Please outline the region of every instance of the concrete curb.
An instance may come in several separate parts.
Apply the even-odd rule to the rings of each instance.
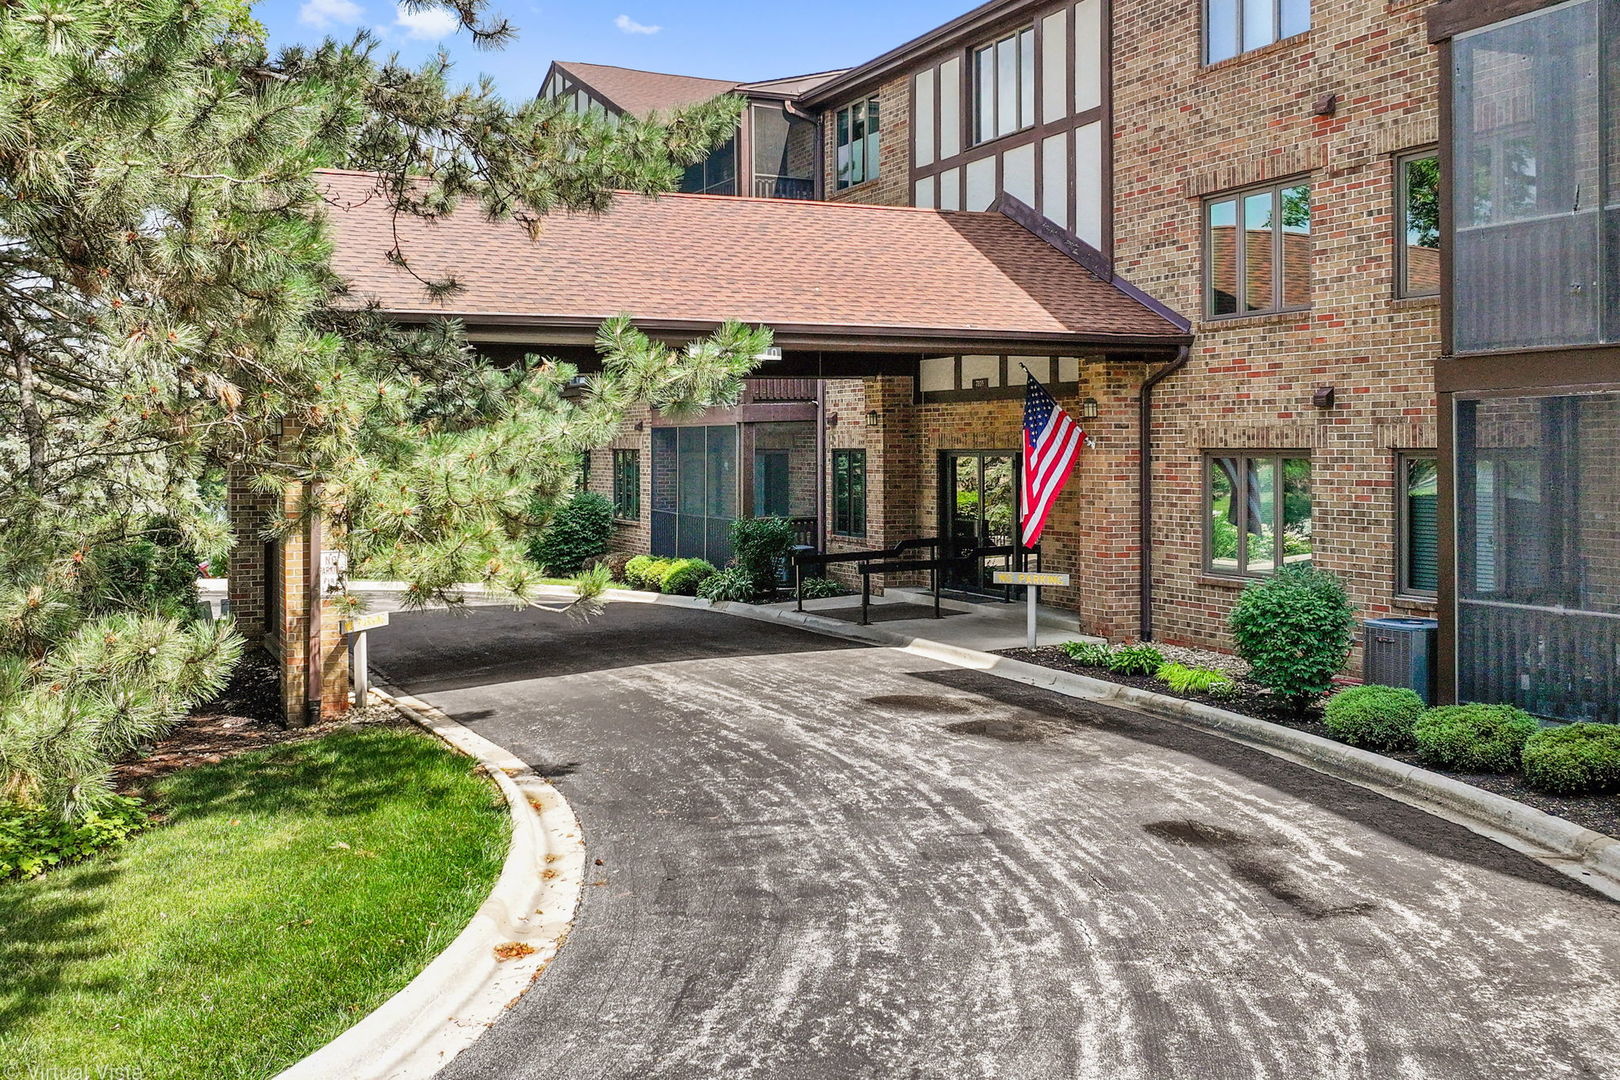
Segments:
[[[560,793],[522,761],[416,698],[374,690],[376,696],[486,768],[508,802],[513,820],[512,840],[502,872],[492,892],[463,932],[402,990],[338,1038],[278,1075],[278,1080],[428,1080],[475,1040],[541,975],[566,938],[582,892],[586,856],[581,825]],[[494,950],[515,943],[533,951],[502,962]]]
[[[1620,839],[1590,830],[1527,805],[1425,769],[1298,730],[1205,704],[966,648],[791,610],[610,589],[607,599],[705,609],[750,619],[798,626],[814,632],[876,646],[895,648],[920,656],[1084,700],[1131,708],[1210,732],[1373,791],[1461,825],[1547,865],[1613,899],[1620,900]]]

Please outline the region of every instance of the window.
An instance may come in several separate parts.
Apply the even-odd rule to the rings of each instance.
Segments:
[[[616,517],[626,520],[640,520],[640,451],[633,449],[615,449],[613,453],[613,499]]]
[[[1457,163],[1452,202],[1454,234],[1445,238],[1453,250],[1454,345],[1458,353],[1620,341],[1620,128],[1612,120],[1620,95],[1620,17],[1613,4],[1588,0],[1562,4],[1453,39],[1452,160]]]
[[[972,71],[974,142],[979,144],[1035,125],[1035,49],[1033,28],[1029,28],[974,51]]]
[[[1435,151],[1431,150],[1396,158],[1397,203],[1396,208],[1396,294],[1401,297],[1433,296],[1440,292],[1439,271],[1440,224],[1439,219],[1439,161]]]
[[[1221,196],[1205,204],[1206,313],[1211,319],[1304,309],[1310,306],[1312,244],[1310,232],[1311,209],[1308,184],[1295,182]]]
[[[832,455],[833,477],[833,533],[844,536],[861,537],[866,534],[866,452],[862,450],[835,450]]]
[[[1437,595],[1438,577],[1438,480],[1437,459],[1431,454],[1403,454],[1398,456],[1397,473],[1398,568],[1397,592],[1402,595],[1431,597]]]
[[[1212,64],[1306,31],[1310,28],[1310,0],[1205,0],[1205,64]]]
[[[591,470],[591,453],[587,451],[579,454],[578,459],[577,490],[586,491],[590,490]]]
[[[1307,457],[1287,454],[1248,455],[1237,453],[1206,456],[1206,569],[1213,574],[1228,576],[1263,576],[1273,571],[1279,563],[1309,562],[1312,556],[1311,463]]]
[[[875,179],[879,176],[880,119],[878,98],[873,97],[836,111],[837,172],[836,185],[839,190]]]
[[[684,193],[731,195],[737,194],[736,184],[737,164],[737,140],[734,136],[724,144],[710,153],[706,159],[687,168],[678,190]]]

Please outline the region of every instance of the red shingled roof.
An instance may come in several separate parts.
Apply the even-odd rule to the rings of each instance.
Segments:
[[[394,242],[390,213],[368,173],[323,173],[336,243],[335,267],[356,295],[402,317],[453,316],[473,323],[585,328],[624,312],[643,324],[694,328],[734,319],[809,336],[888,338],[956,336],[970,340],[1164,344],[1188,340],[1184,331],[1003,214],[695,195],[641,196],[623,193],[605,215],[556,214],[546,218],[536,241],[516,222],[490,222],[474,207],[436,222],[401,216],[397,227],[412,270],[426,278],[454,275],[465,289],[440,303],[429,298],[418,280],[385,257]]]
[[[672,110],[701,103],[733,91],[738,86],[737,82],[660,73],[603,65],[558,61],[555,66],[597,92],[627,114],[644,118],[655,112]]]

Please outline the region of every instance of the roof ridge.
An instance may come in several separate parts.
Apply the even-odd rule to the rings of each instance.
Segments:
[[[694,81],[728,83],[734,86],[747,85],[742,81],[717,77],[693,75],[631,67],[623,65],[607,64],[578,60],[554,60],[554,64],[565,66],[573,65],[578,66],[601,68],[628,72],[636,74],[653,75],[666,78],[686,79]]]

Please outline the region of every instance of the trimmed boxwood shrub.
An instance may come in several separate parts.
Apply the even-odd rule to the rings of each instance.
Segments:
[[[1324,722],[1333,737],[1351,745],[1381,751],[1411,749],[1414,744],[1414,727],[1428,710],[1421,696],[1409,689],[1374,685],[1364,685],[1347,689],[1329,699],[1324,710]]]
[[[1106,661],[1108,670],[1116,674],[1153,676],[1165,665],[1165,658],[1157,649],[1148,645],[1138,644],[1121,647],[1113,651]]]
[[[611,502],[602,496],[592,492],[580,492],[557,510],[550,521],[530,543],[529,555],[547,574],[557,577],[571,577],[578,574],[581,569],[606,553],[613,534],[614,512]]]
[[[712,575],[699,586],[698,594],[700,598],[716,601],[749,602],[756,598],[756,593],[751,575],[740,566],[730,566]]]
[[[650,591],[660,591],[663,579],[670,567],[672,561],[642,554],[628,561],[625,568],[625,582],[634,589]]]
[[[1620,791],[1620,724],[1578,723],[1539,731],[1526,741],[1521,758],[1525,780],[1530,786],[1550,793],[1566,795],[1593,795]]]
[[[1335,575],[1301,563],[1281,567],[1269,577],[1247,586],[1228,618],[1238,653],[1250,666],[1250,678],[1297,710],[1326,692],[1343,666],[1351,645],[1354,609],[1341,582]]]
[[[671,562],[661,578],[659,591],[675,595],[696,596],[702,583],[717,572],[717,568],[705,560],[699,559],[684,559]]]
[[[1467,704],[1434,708],[1421,716],[1414,727],[1414,740],[1419,756],[1425,763],[1461,771],[1503,773],[1518,771],[1526,741],[1539,730],[1539,722],[1528,713],[1508,705]]]

